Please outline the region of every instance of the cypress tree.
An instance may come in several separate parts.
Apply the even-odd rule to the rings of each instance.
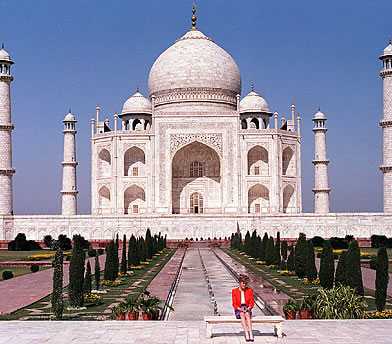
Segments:
[[[248,230],[245,236],[244,245],[243,251],[247,254],[249,255],[250,249],[250,242],[251,236],[250,238],[250,233]]]
[[[289,254],[287,260],[287,267],[288,271],[294,272],[295,270],[295,246],[293,245],[292,244],[289,248]]]
[[[280,236],[280,232],[277,232],[277,236],[274,249],[274,264],[278,266],[279,268],[281,261],[281,247]]]
[[[52,311],[54,315],[56,320],[61,320],[63,315],[63,256],[63,252],[60,246],[56,244],[58,247],[55,254],[53,264],[53,290],[51,298]]]
[[[262,240],[260,236],[258,234],[257,239],[257,249],[256,256],[260,261],[261,257],[262,252],[261,252],[263,249],[262,244]]]
[[[143,237],[140,237],[139,240],[139,254],[140,262],[145,262],[146,260],[146,252],[145,241]]]
[[[338,284],[345,285],[347,284],[346,280],[345,263],[346,252],[343,252],[339,257],[335,274],[335,286],[340,285]]]
[[[269,238],[267,233],[265,231],[262,241],[262,247],[260,255],[260,259],[263,261],[267,260],[266,259],[266,252],[268,240]]]
[[[115,280],[116,278],[115,269],[114,252],[115,248],[115,244],[113,240],[112,239],[106,247],[106,256],[104,274],[104,279],[107,280]]]
[[[310,280],[312,281],[316,279],[317,277],[317,270],[315,262],[315,257],[313,244],[311,240],[308,240],[307,245],[307,262],[306,277]]]
[[[95,271],[94,275],[96,290],[99,290],[100,286],[100,268],[99,257],[97,254],[95,257]]]
[[[378,248],[376,267],[375,293],[375,300],[376,306],[378,311],[384,311],[386,301],[388,284],[389,280],[389,265],[387,251],[385,247]]]
[[[68,290],[69,300],[72,307],[83,307],[83,291],[85,264],[85,254],[81,246],[81,239],[80,235],[75,235],[74,238],[74,246],[73,246],[71,259],[69,267],[69,283]]]
[[[134,235],[132,235],[129,241],[129,250],[128,252],[129,256],[128,261],[130,266],[135,266],[140,265],[140,259],[138,253],[139,251],[137,247],[138,245],[137,241]]]
[[[307,248],[307,243],[305,234],[301,233],[300,232],[298,240],[295,247],[295,271],[297,276],[302,279],[306,276],[306,270]]]
[[[283,269],[284,268],[287,268],[288,249],[288,246],[287,241],[282,241],[281,246],[281,256],[284,264],[282,264]]]
[[[126,274],[127,270],[127,255],[126,251],[127,243],[126,236],[124,233],[123,237],[122,250],[121,268],[121,272],[124,274]]]
[[[349,286],[356,290],[356,294],[364,296],[364,292],[362,278],[362,273],[360,263],[360,250],[357,242],[358,241],[354,240],[349,243],[349,248],[346,254],[345,261],[346,281]]]
[[[151,259],[153,255],[153,245],[152,240],[151,233],[149,228],[147,228],[145,238],[145,243],[146,257],[147,259]]]
[[[255,229],[252,233],[252,235],[250,241],[250,256],[254,258],[258,257],[257,256],[257,234]]]
[[[84,284],[83,289],[84,289],[84,293],[91,293],[92,288],[92,284],[91,267],[89,259],[86,266],[86,271],[84,280]]]
[[[168,247],[167,246],[167,236],[165,233],[164,242],[164,248]]]
[[[116,244],[117,248],[119,248],[119,235],[120,234],[116,233],[115,246]]]
[[[275,261],[275,256],[274,241],[273,237],[270,237],[268,240],[266,248],[265,260],[267,265],[273,265]]]
[[[329,240],[325,240],[324,242],[320,260],[320,269],[319,273],[320,283],[321,286],[326,289],[330,289],[333,287],[334,279],[334,274],[335,270],[334,267],[334,263],[333,252],[331,244]]]
[[[112,257],[113,265],[113,273],[114,281],[118,276],[120,266],[119,259],[119,254],[118,233],[117,235],[116,244],[114,245],[113,250],[113,259]]]

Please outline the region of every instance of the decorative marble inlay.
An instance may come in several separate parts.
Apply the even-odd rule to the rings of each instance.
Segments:
[[[171,157],[181,148],[191,143],[196,141],[213,147],[222,158],[223,154],[223,141],[222,134],[171,134],[170,137],[170,151]]]

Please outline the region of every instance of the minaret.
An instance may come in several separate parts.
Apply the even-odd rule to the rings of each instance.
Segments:
[[[392,212],[392,41],[390,41],[388,46],[384,49],[383,53],[380,57],[380,59],[383,63],[383,67],[379,74],[383,80],[383,118],[379,123],[383,131],[383,161],[380,169],[383,174],[383,204],[384,212],[388,213]]]
[[[11,105],[10,88],[13,77],[11,74],[11,67],[14,63],[2,44],[0,51],[0,215],[13,215],[13,197],[12,178],[15,171],[12,167],[12,131],[14,127],[11,120]]]
[[[65,117],[63,121],[64,125],[64,158],[62,163],[63,169],[63,181],[61,194],[62,196],[62,215],[66,216],[77,215],[77,193],[78,195],[76,180],[76,167],[78,163],[76,161],[76,144],[75,140],[76,132],[76,118],[70,111]]]
[[[315,182],[313,191],[314,193],[314,212],[320,214],[325,214],[330,212],[329,204],[329,196],[330,190],[328,180],[328,168],[329,160],[327,159],[326,136],[327,129],[325,123],[327,119],[325,115],[319,110],[313,117],[314,126],[313,130],[315,138],[315,156],[313,161],[315,172],[314,178]]]

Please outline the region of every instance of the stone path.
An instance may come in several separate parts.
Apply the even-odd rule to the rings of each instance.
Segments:
[[[223,315],[232,315],[233,311],[231,303],[231,290],[239,284],[216,256],[210,248],[192,248],[187,250],[185,256],[178,286],[174,298],[173,306],[174,310],[169,316],[169,320],[179,320],[183,321],[196,320],[202,320],[205,315],[214,315],[214,306],[213,301],[216,301],[218,314]],[[206,278],[208,278],[210,284],[214,299],[212,299],[208,289],[208,284]],[[254,315],[262,315],[261,310],[256,307],[254,309]],[[203,268],[203,262],[207,273],[205,274]]]
[[[52,291],[53,268],[43,270],[38,272],[24,275],[0,282],[0,314],[8,314],[38,301],[51,293]],[[63,285],[67,286],[69,282],[69,264],[64,264],[64,274]],[[101,270],[104,267],[106,255],[100,255],[99,258]],[[88,258],[90,262],[93,272],[94,270],[94,258]]]
[[[98,322],[90,321],[83,321],[75,322],[71,321],[59,322],[53,321],[49,322],[35,321],[26,322],[16,321],[1,321],[0,326],[0,344],[14,342],[19,344],[46,343],[66,344],[73,343],[93,344],[100,343],[135,344],[139,343],[158,344],[233,344],[245,343],[239,326],[226,325],[214,327],[214,337],[210,339],[205,338],[205,324],[201,321],[113,321]],[[295,344],[391,344],[391,320],[347,320],[343,321],[329,320],[320,321],[316,320],[296,320],[294,321],[286,321],[283,325],[284,339],[277,339],[272,332],[272,326],[256,325],[254,330],[255,338],[255,343],[272,344],[270,343]]]
[[[161,300],[165,301],[167,298],[170,291],[172,285],[176,277],[178,270],[179,269],[186,249],[177,249],[175,253],[168,262],[155,277],[150,284],[147,289],[151,294],[157,296]]]

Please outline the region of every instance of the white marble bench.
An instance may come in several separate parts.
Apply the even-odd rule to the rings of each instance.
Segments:
[[[206,334],[207,338],[212,338],[212,326],[215,324],[231,324],[236,323],[240,324],[242,320],[234,318],[236,316],[204,316],[204,320],[206,323]],[[274,324],[274,333],[278,338],[282,338],[283,334],[282,333],[282,324],[285,319],[280,316],[256,316],[252,318],[252,324]]]

